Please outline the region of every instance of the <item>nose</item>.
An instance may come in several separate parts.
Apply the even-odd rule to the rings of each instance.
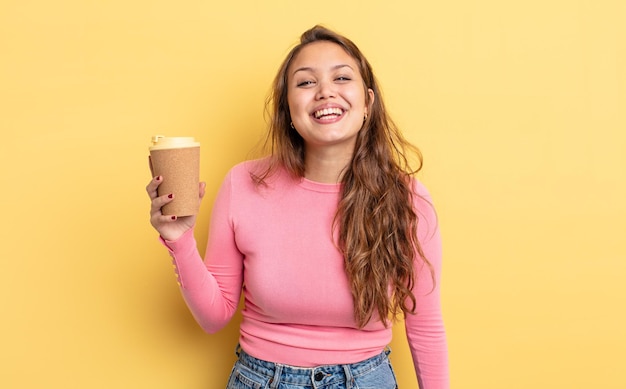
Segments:
[[[326,99],[334,97],[336,97],[336,91],[334,85],[331,81],[327,80],[323,80],[318,82],[318,89],[316,94],[316,98],[317,100]]]

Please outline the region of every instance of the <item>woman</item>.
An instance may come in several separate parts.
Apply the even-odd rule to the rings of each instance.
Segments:
[[[422,164],[419,152],[405,141],[387,115],[377,83],[367,60],[350,40],[318,25],[302,34],[301,41],[288,55],[277,74],[267,106],[271,119],[268,141],[272,148],[269,158],[241,163],[229,172],[217,196],[211,218],[209,237],[204,262],[199,254],[193,234],[195,217],[165,217],[159,209],[174,198],[171,194],[157,197],[156,188],[166,177],[155,177],[146,188],[152,200],[151,222],[172,255],[184,298],[198,323],[209,333],[220,330],[234,316],[243,289],[245,303],[240,331],[239,358],[229,379],[228,388],[395,388],[397,384],[387,355],[393,319],[404,318],[417,378],[422,389],[448,388],[446,341],[439,300],[439,281],[441,265],[441,244],[435,215],[425,188],[413,178],[405,153],[414,151]],[[200,185],[200,199],[206,188]]]

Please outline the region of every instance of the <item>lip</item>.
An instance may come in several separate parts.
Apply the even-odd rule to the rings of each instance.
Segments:
[[[315,121],[319,123],[328,124],[336,122],[342,119],[346,110],[344,107],[338,104],[334,104],[330,103],[331,104],[325,104],[318,106],[310,113],[310,117]],[[341,115],[333,117],[332,119],[327,119],[329,118],[324,119],[315,117],[315,112],[325,109],[337,109],[341,111]]]
[[[310,115],[314,115],[314,113],[320,110],[333,108],[337,108],[342,110],[344,112],[347,110],[342,106],[338,104],[324,104],[314,108],[310,113]]]

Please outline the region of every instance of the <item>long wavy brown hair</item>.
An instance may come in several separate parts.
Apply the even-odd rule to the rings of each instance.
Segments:
[[[292,128],[287,97],[288,68],[302,48],[313,42],[328,41],[340,46],[355,59],[364,82],[363,88],[373,90],[375,97],[370,103],[369,114],[358,134],[352,160],[345,169],[341,177],[342,191],[333,225],[338,237],[337,246],[342,252],[354,302],[354,316],[357,324],[361,329],[374,317],[389,326],[389,319],[415,312],[416,298],[412,291],[415,286],[416,272],[414,264],[416,259],[424,261],[433,276],[432,267],[425,257],[417,237],[418,216],[413,208],[413,193],[411,176],[421,169],[422,159],[420,151],[405,139],[387,113],[376,78],[368,61],[352,41],[322,26],[315,26],[302,34],[299,43],[288,54],[280,68],[266,102],[266,112],[269,120],[269,130],[266,144],[271,154],[270,163],[264,171],[250,173],[257,184],[263,184],[277,167],[281,166],[295,177],[305,177],[305,146],[302,137]],[[411,168],[409,154],[416,157],[417,168]]]

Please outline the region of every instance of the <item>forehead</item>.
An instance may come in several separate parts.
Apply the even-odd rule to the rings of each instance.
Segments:
[[[339,45],[335,43],[327,41],[320,41],[308,44],[302,48],[292,61],[288,70],[290,76],[295,71],[302,68],[313,71],[320,70],[325,70],[336,67],[338,65],[349,65],[355,72],[359,72],[356,60]]]

